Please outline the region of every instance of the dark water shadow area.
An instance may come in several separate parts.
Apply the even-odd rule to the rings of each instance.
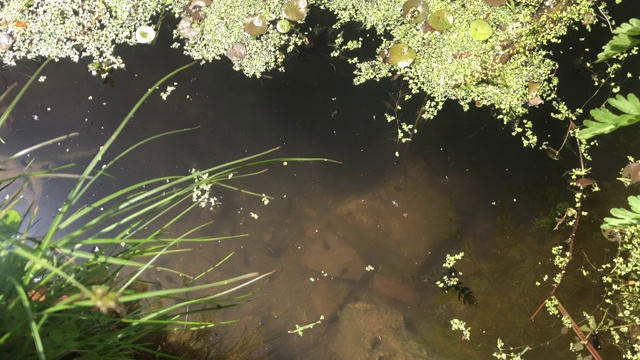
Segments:
[[[546,315],[533,323],[528,320],[550,288],[533,284],[554,269],[548,262],[550,244],[558,244],[565,235],[531,231],[531,220],[561,200],[571,200],[564,174],[569,164],[550,160],[542,151],[527,150],[484,110],[463,111],[449,104],[438,120],[422,125],[407,160],[408,187],[398,192],[403,163],[396,155],[395,128],[384,120],[384,101],[388,101],[387,83],[353,87],[345,64],[316,55],[304,62],[293,60],[284,73],[269,74],[270,78],[250,79],[232,71],[227,60],[196,66],[165,83],[177,88],[164,101],[157,92],[140,109],[115,146],[120,150],[156,133],[187,127],[199,128],[147,144],[127,158],[88,195],[92,198],[104,196],[122,187],[150,177],[188,173],[191,168],[201,169],[280,146],[277,156],[324,157],[342,161],[341,165],[323,162],[270,165],[267,173],[240,181],[236,184],[274,197],[267,206],[258,198],[232,192],[219,192],[221,205],[213,210],[200,209],[174,230],[177,234],[207,220],[215,223],[202,234],[217,236],[249,233],[249,237],[196,246],[198,252],[175,256],[162,264],[196,274],[235,252],[234,256],[205,280],[212,281],[254,271],[275,273],[259,286],[255,301],[220,312],[219,320],[240,319],[238,324],[218,330],[219,337],[232,336],[258,327],[264,349],[274,349],[271,359],[489,359],[499,336],[509,345],[538,347],[530,358],[566,358],[570,334],[561,338],[559,321]],[[150,84],[189,60],[159,46],[124,50],[127,68],[112,75],[115,85],[112,90],[87,73],[83,65],[62,61],[45,69],[46,80],[31,88],[2,135],[9,143],[1,149],[4,156],[38,142],[75,131],[80,136],[31,154],[37,167],[74,162],[85,166]],[[479,301],[479,305],[468,305],[419,279],[442,268],[445,256],[462,251],[467,255],[456,267]],[[61,205],[71,184],[64,179],[34,181],[29,198],[41,205],[41,229]],[[583,296],[578,283],[563,294],[578,308],[593,306],[594,298]],[[463,319],[472,329],[471,341],[461,341],[459,332],[449,331],[451,318]],[[154,280],[167,287],[182,283],[171,274],[158,274]],[[287,332],[321,318],[326,320],[299,336]],[[9,82],[27,80],[19,71],[5,74]]]

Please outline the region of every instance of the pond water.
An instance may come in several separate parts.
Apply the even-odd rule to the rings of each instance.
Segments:
[[[197,251],[167,258],[162,264],[195,275],[235,252],[234,256],[204,280],[211,281],[255,271],[276,271],[258,286],[251,302],[215,314],[218,321],[239,319],[239,323],[218,329],[216,336],[232,340],[249,333],[262,344],[254,355],[269,353],[270,359],[489,359],[499,336],[511,347],[534,346],[526,358],[574,358],[567,348],[574,334],[561,335],[560,321],[543,313],[534,322],[528,321],[551,287],[534,285],[545,274],[554,275],[549,249],[566,238],[567,232],[546,233],[532,228],[533,219],[547,214],[550,207],[572,198],[563,175],[572,163],[551,161],[542,151],[524,150],[517,138],[491,118],[491,112],[476,109],[464,114],[457,106],[447,106],[437,120],[421,126],[405,163],[394,152],[406,150],[395,142],[396,129],[384,119],[385,105],[395,84],[387,83],[352,86],[348,66],[313,52],[292,60],[285,73],[271,73],[269,78],[248,79],[232,70],[228,60],[189,68],[168,82],[176,87],[165,102],[157,92],[139,110],[116,145],[121,150],[146,137],[168,130],[198,126],[198,130],[182,133],[144,146],[127,158],[93,190],[92,198],[103,196],[136,181],[157,176],[185,174],[192,168],[201,169],[280,146],[276,156],[324,157],[342,161],[341,165],[326,162],[273,164],[266,173],[234,183],[274,198],[266,206],[257,198],[221,190],[219,208],[198,210],[173,230],[177,235],[205,221],[215,221],[200,235],[217,236],[249,234],[243,238],[193,246]],[[189,61],[160,43],[155,47],[123,49],[127,69],[113,73],[113,90],[86,72],[84,65],[62,61],[45,68],[46,79],[29,90],[1,135],[8,142],[2,149],[3,156],[52,137],[78,131],[81,135],[29,155],[37,169],[73,162],[85,165],[147,88],[170,71]],[[476,306],[462,303],[456,293],[445,293],[420,279],[441,270],[446,255],[465,251],[465,258],[456,265],[464,285],[470,288],[479,302]],[[34,180],[27,196],[39,203],[41,220],[34,230],[44,229],[48,218],[59,208],[70,187],[69,180]],[[582,310],[594,308],[598,299],[585,293],[578,280],[570,282],[557,293],[579,319]],[[23,84],[38,65],[28,63],[23,70],[3,73],[6,82]],[[471,339],[465,342],[460,331],[450,331],[450,319],[461,319],[471,327]],[[166,287],[180,286],[181,279],[160,272],[151,279]],[[324,320],[301,336],[287,331],[318,321],[322,315]],[[405,118],[414,118],[408,106]],[[401,182],[406,167],[406,188]]]

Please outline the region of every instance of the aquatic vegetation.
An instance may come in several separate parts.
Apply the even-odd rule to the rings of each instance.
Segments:
[[[533,227],[545,231],[551,231],[557,228],[559,220],[563,218],[568,208],[570,208],[570,204],[565,202],[560,202],[551,209],[548,212],[545,216],[541,216],[533,220]]]
[[[450,322],[452,330],[457,331],[457,330],[462,332],[463,333],[462,338],[462,340],[469,340],[471,339],[470,334],[471,336],[470,332],[471,328],[467,326],[467,325],[464,321],[457,319],[451,319]]]
[[[264,16],[259,14],[255,14],[249,16],[245,19],[244,30],[248,34],[256,36],[266,33],[269,27],[269,24]]]
[[[156,37],[156,33],[154,29],[152,27],[148,26],[142,26],[137,29],[136,30],[136,39],[139,43],[143,44],[147,44],[152,42],[155,38]]]
[[[292,26],[289,20],[283,19],[278,21],[276,27],[278,31],[279,32],[284,34],[289,32],[292,28]]]
[[[640,100],[632,93],[626,96],[618,95],[614,98],[609,98],[607,102],[622,114],[618,115],[603,107],[591,110],[590,113],[594,120],[585,120],[582,124],[586,127],[579,131],[578,136],[582,139],[587,140],[595,136],[612,132],[618,128],[631,125],[640,122]]]
[[[620,180],[623,181],[624,185],[628,187],[629,186],[638,184],[640,181],[640,163],[633,161],[625,166],[621,171],[621,176]]]
[[[149,141],[193,129],[183,129],[160,134],[141,141],[115,154],[112,161],[105,155],[142,104],[168,79],[194,64],[190,63],[174,71],[157,82],[142,96],[81,173],[67,174],[59,172],[71,166],[32,172],[26,170],[16,176],[6,177],[0,172],[0,187],[5,189],[16,180],[37,176],[75,178],[76,182],[63,204],[46,226],[43,233],[32,233],[33,226],[39,219],[37,202],[29,205],[26,213],[19,213],[16,207],[27,184],[0,200],[0,317],[5,320],[0,325],[0,351],[6,358],[129,358],[147,355],[155,357],[166,355],[178,348],[167,346],[160,334],[177,330],[197,331],[226,323],[193,316],[240,303],[252,293],[250,289],[239,295],[232,295],[269,275],[253,272],[212,282],[203,282],[201,278],[223,265],[233,254],[197,274],[189,274],[158,264],[163,257],[177,252],[190,251],[188,245],[231,239],[238,236],[212,237],[193,236],[194,232],[208,224],[202,224],[173,236],[173,227],[193,209],[201,205],[202,199],[193,196],[206,189],[208,198],[213,197],[213,188],[217,186],[242,192],[264,202],[265,195],[236,187],[230,175],[235,174],[240,178],[260,174],[250,169],[274,162],[301,161],[306,159],[263,159],[275,149],[191,173],[148,179],[113,192],[101,198],[87,196],[118,160]],[[182,287],[167,288],[145,281],[145,277],[155,277],[157,271],[182,277]],[[3,159],[1,165],[74,135],[70,134],[35,145]],[[183,349],[174,356],[182,357],[193,349]],[[203,292],[207,295],[193,296],[194,292]],[[99,160],[104,159],[104,165],[97,166]]]
[[[429,15],[429,7],[424,1],[420,0],[407,0],[402,7],[402,13],[406,20],[410,22],[415,24],[420,23],[426,20]]]
[[[416,56],[415,51],[405,44],[395,44],[390,47],[387,61],[391,64],[396,66],[402,68],[409,66],[415,60]]]
[[[616,34],[608,43],[603,46],[603,50],[599,53],[597,62],[602,62],[631,50],[634,47],[640,44],[640,39],[637,38],[640,33],[640,19],[632,18],[626,23],[622,23],[620,26],[613,30],[613,33]]]
[[[457,293],[457,298],[465,304],[473,305],[477,305],[478,301],[472,291],[468,286],[464,286],[463,282],[458,277],[463,274],[459,272],[454,268],[450,267],[445,269],[443,273],[440,273],[436,282],[436,285],[444,291]]]
[[[288,0],[283,7],[282,13],[282,17],[290,21],[299,22],[303,21],[306,17],[308,12],[308,4],[307,0]]]
[[[483,41],[489,39],[493,33],[492,27],[485,20],[478,19],[471,22],[469,26],[469,31],[468,29],[469,36],[475,40],[479,41]]]
[[[586,194],[598,189],[588,175],[590,139],[638,122],[638,97],[631,93],[610,98],[608,106],[592,111],[593,119],[585,121],[580,131],[581,109],[572,110],[557,97],[556,64],[547,45],[558,41],[572,28],[589,28],[603,19],[611,27],[606,11],[592,0],[556,1],[528,0],[490,0],[466,1],[444,0],[377,0],[373,1],[319,0],[310,4],[304,0],[263,1],[193,0],[136,2],[136,11],[131,12],[131,1],[4,1],[0,13],[4,20],[0,29],[0,56],[6,64],[42,56],[53,59],[68,58],[76,61],[83,57],[93,58],[89,70],[104,77],[124,64],[114,51],[116,44],[151,43],[156,36],[149,29],[160,29],[153,19],[172,13],[180,21],[174,31],[175,46],[198,61],[208,62],[227,56],[235,68],[252,77],[282,67],[285,57],[297,47],[312,40],[304,22],[314,6],[333,12],[337,18],[334,56],[345,57],[356,68],[355,84],[384,79],[402,79],[407,85],[403,100],[416,95],[424,96],[424,102],[414,123],[405,124],[398,118],[399,100],[388,119],[397,122],[398,142],[410,141],[421,119],[434,119],[446,101],[453,100],[466,109],[473,105],[491,107],[498,119],[513,126],[513,134],[522,134],[526,146],[535,146],[537,138],[527,117],[530,109],[545,103],[555,107],[552,117],[565,120],[567,129],[561,147],[542,144],[541,148],[554,160],[560,160],[568,140],[576,140],[579,167],[570,173],[575,206],[566,209],[560,218],[554,213],[555,226],[569,225],[573,233],[563,244],[552,247],[551,260],[557,267],[558,274],[543,277],[553,286],[549,297],[540,307],[570,319],[553,295],[567,273],[567,266],[572,260],[578,226],[587,212],[582,209]],[[619,250],[614,259],[593,270],[607,291],[599,325],[588,327],[591,333],[610,331],[612,341],[630,358],[638,353],[638,254],[638,198],[629,199],[629,209],[616,208],[602,230]],[[65,306],[97,307],[95,313],[121,316],[125,307],[123,298],[130,300],[139,294],[112,291],[115,285],[107,288],[74,283],[80,295],[64,302]],[[598,56],[599,61],[622,59],[623,51],[636,52],[639,21],[632,19],[615,30],[616,35]],[[182,193],[187,202],[198,190],[211,189],[209,181],[221,181],[233,172],[213,168],[194,172],[185,181],[171,184],[192,187],[193,193]],[[468,304],[477,302],[470,288],[463,285],[455,268],[450,263],[434,282],[446,291],[455,291],[462,302]],[[8,280],[3,285],[10,290],[15,304],[51,299],[49,289],[29,288],[22,291]],[[2,213],[4,237],[17,234],[16,225],[25,220],[7,206]],[[627,185],[640,179],[637,163],[633,160],[621,173]],[[613,93],[620,91],[611,78],[594,75],[595,85],[608,85]],[[63,248],[65,256],[73,256],[64,243],[42,250],[48,256]],[[75,214],[59,225],[78,224],[88,213]],[[207,193],[206,202],[198,195],[194,204],[215,205],[215,197]],[[44,254],[29,258],[28,249],[15,245],[23,259],[36,260]],[[56,333],[55,340],[69,347],[78,346]],[[621,66],[614,61],[606,72],[611,77]],[[68,258],[51,258],[50,262],[35,262],[38,267]],[[84,173],[82,182],[92,182],[93,173]],[[12,264],[25,265],[14,258],[7,257]],[[83,258],[90,259],[89,253],[77,251]],[[56,293],[58,284],[48,278]],[[22,325],[35,326],[28,318]],[[499,356],[505,355],[498,340]],[[0,125],[9,115],[9,109],[3,116]],[[357,31],[340,31],[355,26]],[[146,198],[133,197],[145,204]],[[43,239],[51,242],[53,233]],[[158,252],[171,250],[158,246]],[[69,283],[76,278],[68,274]],[[614,318],[616,325],[607,325]]]
[[[614,98],[607,99],[609,103],[620,111],[623,115],[616,115],[603,107],[590,112],[597,121],[584,120],[583,124],[587,126],[577,131],[574,121],[578,120],[564,109],[560,109],[564,117],[571,121],[563,145],[571,135],[576,141],[579,149],[578,156],[580,166],[570,171],[572,186],[578,187],[574,194],[575,205],[567,209],[556,226],[566,222],[571,228],[571,234],[565,242],[552,248],[553,262],[559,270],[551,279],[547,274],[543,278],[544,282],[550,279],[553,287],[548,296],[530,318],[534,320],[542,308],[546,308],[550,315],[561,317],[566,327],[573,329],[579,341],[570,345],[574,352],[587,350],[594,359],[603,358],[598,354],[599,344],[606,342],[619,348],[624,359],[636,359],[640,353],[640,319],[637,314],[640,307],[640,293],[637,282],[640,271],[640,227],[640,197],[632,196],[627,198],[630,209],[614,208],[610,210],[612,217],[606,217],[600,228],[602,235],[617,246],[617,252],[611,260],[607,255],[598,266],[589,261],[590,267],[582,268],[581,273],[604,289],[602,300],[595,308],[583,312],[586,325],[579,326],[571,315],[557,298],[555,292],[568,274],[567,268],[574,257],[574,250],[581,221],[589,213],[583,210],[588,191],[597,191],[598,187],[594,180],[587,177],[591,170],[586,163],[592,160],[588,150],[597,143],[588,140],[596,136],[602,136],[635,122],[637,97],[629,95],[626,99],[619,95]],[[620,179],[626,187],[638,180],[638,165],[633,158],[629,157],[630,163],[623,168]],[[607,53],[608,58],[620,61],[630,54],[637,55],[633,48],[628,54],[622,54],[631,48],[623,45],[615,49],[609,43],[598,56],[599,60]],[[612,74],[620,68],[620,64],[615,62],[608,67]],[[604,82],[613,87],[614,83],[609,79]],[[625,24],[624,28],[629,29],[629,24]],[[580,108],[576,113],[582,113]]]
[[[236,43],[231,46],[227,51],[227,56],[230,60],[235,61],[239,61],[243,60],[246,56],[246,51],[247,53],[246,47],[244,44],[240,43]]]
[[[533,146],[538,140],[526,118],[530,106],[554,99],[557,80],[554,75],[555,65],[544,46],[550,42],[556,42],[573,26],[583,20],[581,14],[587,12],[595,4],[588,0],[565,2],[560,6],[545,1],[471,1],[467,2],[442,0],[429,2],[420,14],[429,12],[426,21],[407,22],[408,7],[418,8],[422,2],[406,1],[400,10],[398,3],[390,0],[379,0],[372,3],[360,3],[347,0],[319,1],[319,6],[337,14],[338,21],[334,28],[338,29],[347,24],[357,24],[367,36],[377,47],[379,53],[397,43],[404,43],[416,52],[416,62],[400,71],[384,62],[362,54],[355,54],[352,47],[346,47],[353,35],[347,39],[348,34],[339,34],[333,55],[352,58],[357,68],[355,84],[401,75],[408,86],[410,95],[424,97],[423,119],[430,119],[436,116],[445,101],[452,100],[458,103],[466,110],[473,104],[490,107],[496,110],[498,118],[506,122],[515,121],[513,134],[520,134],[527,146]],[[542,83],[533,103],[529,100],[528,81]],[[390,121],[396,120],[391,113]]]
[[[452,256],[447,253],[445,263],[443,264],[444,270],[440,271],[436,271],[432,274],[421,277],[421,281],[437,286],[445,292],[454,292],[458,294],[458,300],[463,302],[464,304],[477,305],[478,301],[469,287],[463,285],[463,283],[459,277],[463,274],[454,268],[455,263],[464,256],[464,252]]]
[[[443,9],[441,9],[434,12],[430,15],[428,19],[429,23],[434,29],[439,31],[443,31],[449,28],[453,25],[454,18],[452,14],[448,11]]]
[[[525,145],[532,146],[538,141],[526,116],[530,108],[555,99],[557,80],[555,74],[556,64],[550,59],[546,44],[558,41],[570,28],[583,24],[586,14],[594,14],[594,0],[578,0],[558,3],[539,0],[508,1],[504,0],[470,1],[378,0],[371,2],[344,0],[310,2],[303,0],[262,1],[258,0],[243,1],[223,0],[219,1],[189,0],[171,1],[147,0],[136,3],[135,17],[130,16],[130,2],[120,0],[111,2],[70,0],[51,2],[25,2],[14,0],[0,8],[0,16],[8,20],[0,31],[0,55],[4,63],[11,64],[20,59],[33,59],[41,56],[78,60],[82,57],[91,57],[93,63],[106,64],[111,68],[123,67],[122,61],[115,53],[115,45],[151,42],[151,32],[138,30],[160,27],[151,20],[172,14],[180,20],[174,32],[175,46],[194,59],[207,62],[226,56],[232,59],[233,68],[251,76],[257,76],[274,69],[282,69],[284,59],[298,47],[310,43],[311,32],[301,26],[314,7],[329,10],[338,17],[332,29],[339,30],[348,24],[356,24],[361,30],[356,33],[357,39],[344,39],[354,34],[336,31],[334,56],[344,56],[356,66],[354,84],[402,75],[411,95],[425,96],[423,119],[434,118],[446,100],[456,101],[466,110],[471,104],[493,107],[502,121],[514,123],[514,134],[522,135]],[[406,45],[400,53],[396,51],[380,60],[374,56],[398,44]],[[357,53],[365,41],[376,45],[378,49],[371,54]],[[622,31],[618,36],[634,41],[633,24],[629,24],[629,36]],[[529,81],[541,84],[534,96],[528,88]],[[231,51],[236,44],[244,44],[244,51]],[[585,27],[599,20],[593,15]],[[322,24],[309,24],[311,29]],[[365,39],[360,37],[369,32]]]

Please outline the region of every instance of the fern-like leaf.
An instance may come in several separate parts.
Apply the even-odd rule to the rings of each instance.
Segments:
[[[616,35],[603,47],[603,51],[597,55],[598,58],[596,63],[604,61],[637,45],[640,44],[640,39],[633,36],[640,36],[640,19],[633,18],[627,23],[623,23],[613,31]]]
[[[640,196],[631,196],[627,199],[632,211],[626,209],[618,208],[614,208],[609,211],[615,217],[608,217],[604,218],[604,223],[601,227],[604,229],[612,229],[631,226],[640,225]]]
[[[640,214],[640,197],[633,197],[633,196],[628,198],[628,202],[632,211],[636,213]]]
[[[594,120],[584,120],[583,125],[587,127],[582,129],[578,132],[578,137],[585,140],[589,139],[595,136],[609,133],[621,127],[631,125],[640,121],[640,100],[633,94],[629,94],[626,98],[622,95],[618,95],[614,98],[609,98],[607,102],[623,114],[617,115],[604,107],[591,110],[590,113]]]

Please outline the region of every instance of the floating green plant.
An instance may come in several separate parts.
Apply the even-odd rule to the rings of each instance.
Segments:
[[[145,44],[151,43],[155,38],[156,34],[155,30],[152,27],[148,26],[140,26],[136,31],[135,35],[138,42],[138,43]]]
[[[436,11],[429,16],[429,23],[434,29],[439,31],[443,31],[451,27],[454,19],[452,14],[447,10],[441,9]]]
[[[404,17],[411,23],[419,23],[425,21],[427,18],[429,13],[429,9],[427,5],[421,0],[407,0],[403,5],[402,12]]]
[[[277,21],[276,27],[277,31],[283,34],[288,33],[291,29],[292,26],[291,25],[290,21],[285,19],[284,19]]]
[[[299,22],[304,20],[308,12],[308,4],[307,0],[290,0],[283,6],[282,15],[285,19],[293,21]]]
[[[493,31],[491,26],[484,20],[479,19],[471,22],[468,32],[472,39],[479,41],[484,41],[488,39],[492,35]]]
[[[246,56],[246,47],[244,44],[240,43],[236,43],[230,47],[227,51],[227,56],[230,60],[235,61],[239,61],[243,60]]]
[[[400,43],[392,46],[389,50],[388,62],[393,65],[403,68],[409,66],[415,60],[416,56],[416,52],[407,45]]]
[[[246,33],[256,36],[266,33],[269,26],[269,24],[265,17],[261,15],[254,14],[249,16],[245,19],[244,29]]]

